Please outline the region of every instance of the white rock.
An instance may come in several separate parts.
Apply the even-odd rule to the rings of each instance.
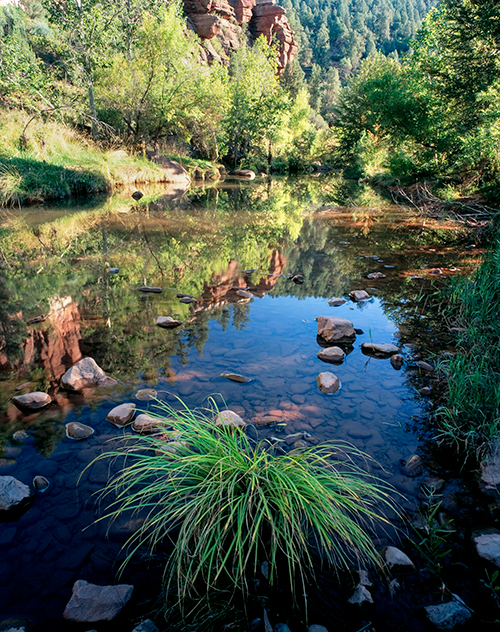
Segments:
[[[29,487],[17,479],[11,476],[0,476],[0,510],[6,511],[12,509],[22,503],[26,502],[31,497],[32,493]]]
[[[238,414],[230,410],[226,410],[218,413],[211,419],[217,427],[240,428],[244,430],[247,424]]]
[[[118,427],[123,427],[127,425],[131,420],[135,412],[136,407],[135,403],[124,403],[118,406],[117,406],[111,410],[108,414],[106,418],[109,422]]]
[[[492,532],[477,533],[473,535],[473,541],[479,556],[489,561],[493,562],[496,566],[500,567],[500,532],[490,531]]]
[[[376,355],[387,356],[399,353],[399,348],[395,345],[391,343],[384,343],[380,344],[368,342],[364,342],[361,346],[363,352],[370,354]]]
[[[329,347],[321,350],[317,353],[317,357],[323,361],[333,363],[340,363],[344,360],[345,354],[341,348],[335,346],[333,347]]]
[[[47,393],[39,392],[34,392],[12,397],[12,402],[19,408],[22,410],[25,409],[35,410],[43,408],[51,403],[52,399]]]
[[[133,589],[132,585],[123,584],[114,586],[100,586],[89,583],[83,580],[77,580],[73,587],[73,594],[64,611],[63,616],[64,618],[72,621],[85,622],[108,621],[113,619],[122,609],[132,596]]]
[[[387,565],[391,570],[403,569],[406,570],[414,570],[414,564],[406,554],[397,548],[392,546],[387,546],[384,551],[384,558]]]
[[[463,605],[457,601],[454,601],[433,606],[429,606],[425,608],[428,618],[439,630],[452,630],[458,625],[462,624],[472,616],[470,611]]]
[[[358,302],[370,299],[371,298],[369,294],[364,290],[355,290],[350,292],[350,296],[353,301]]]
[[[61,384],[64,388],[77,391],[87,387],[108,386],[116,384],[117,382],[105,374],[103,370],[99,367],[93,358],[87,357],[79,361],[64,374],[61,379]]]
[[[364,585],[358,584],[352,596],[348,600],[348,602],[354,605],[362,606],[364,604],[368,603],[373,604],[373,599],[370,593]]]
[[[339,390],[340,386],[340,381],[338,377],[332,373],[328,372],[321,372],[317,377],[317,382],[319,386],[323,393],[328,394],[332,394]]]
[[[320,316],[317,318],[318,326],[318,335],[328,342],[346,342],[353,341],[356,335],[354,330],[353,323],[347,319],[338,317],[326,316]]]

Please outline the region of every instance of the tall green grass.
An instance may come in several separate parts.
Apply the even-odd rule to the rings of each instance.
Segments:
[[[500,439],[500,243],[497,237],[494,247],[487,255],[473,278],[459,280],[451,295],[451,312],[456,323],[464,329],[458,344],[457,355],[448,362],[446,367],[448,392],[445,404],[438,409],[436,416],[439,438],[457,447],[466,458],[481,458],[487,455]]]
[[[370,535],[375,523],[386,523],[385,512],[396,507],[391,487],[368,474],[353,461],[363,455],[353,448],[331,445],[286,452],[268,442],[254,442],[244,432],[215,427],[211,417],[185,408],[179,412],[161,403],[162,413],[168,417],[162,434],[125,440],[121,448],[100,458],[126,456],[125,467],[109,483],[103,493],[106,498],[110,493],[115,497],[101,519],[115,519],[124,511],[139,512],[144,518],[143,526],[128,540],[123,568],[144,545],[152,551],[172,537],[173,549],[165,569],[165,589],[175,593],[181,601],[221,586],[246,596],[258,568],[265,559],[269,565],[269,581],[271,585],[279,578],[293,589],[297,579],[305,589],[306,582],[314,577],[314,562],[321,558],[335,569],[357,568],[368,565],[382,568],[382,562]]]

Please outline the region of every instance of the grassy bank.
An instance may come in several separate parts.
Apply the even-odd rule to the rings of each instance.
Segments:
[[[104,151],[90,140],[73,129],[62,124],[52,121],[45,122],[39,118],[30,123],[23,138],[23,130],[31,117],[28,113],[0,108],[0,205],[14,205],[61,199],[77,195],[93,194],[110,190],[115,186],[165,181],[163,169],[144,158],[130,155],[125,150]]]
[[[497,235],[492,248],[473,278],[460,280],[453,289],[451,300],[453,324],[461,329],[456,355],[446,365],[448,390],[446,404],[439,409],[436,416],[439,437],[454,445],[467,457],[483,458],[500,438],[500,240]]]

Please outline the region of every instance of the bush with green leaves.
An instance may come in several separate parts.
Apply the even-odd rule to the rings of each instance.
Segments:
[[[292,588],[299,579],[303,587],[314,575],[315,560],[321,558],[337,570],[372,565],[380,568],[383,564],[369,533],[376,523],[386,523],[385,511],[393,512],[396,505],[391,487],[366,473],[355,461],[366,456],[349,446],[327,444],[313,448],[301,448],[287,452],[271,441],[254,441],[242,431],[216,426],[209,415],[184,408],[178,411],[162,403],[160,407],[164,420],[157,420],[162,429],[159,434],[135,438],[125,437],[119,448],[98,458],[126,457],[124,467],[108,484],[103,493],[105,498],[116,495],[99,520],[115,519],[127,510],[143,518],[142,527],[131,536],[126,546],[127,553],[122,569],[144,545],[152,551],[172,537],[173,549],[165,568],[166,590],[174,590],[180,601],[195,595],[200,587],[203,594],[220,586],[248,594],[252,578],[264,560],[269,563],[269,584],[283,577]]]

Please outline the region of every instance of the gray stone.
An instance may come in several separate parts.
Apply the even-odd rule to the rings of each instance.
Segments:
[[[328,632],[327,628],[321,625],[313,624],[314,625],[310,625],[307,632]]]
[[[323,349],[318,352],[317,357],[324,362],[335,363],[339,364],[343,362],[345,355],[344,351],[340,348],[335,346]]]
[[[427,386],[425,387],[423,387],[420,389],[418,391],[421,396],[430,396],[432,392],[431,388]]]
[[[399,353],[399,348],[395,345],[391,343],[385,343],[379,344],[370,342],[366,342],[361,345],[362,352],[367,354],[377,356],[387,357],[391,355]]]
[[[319,387],[323,393],[328,394],[332,394],[339,390],[340,386],[340,381],[338,377],[332,373],[328,372],[321,372],[317,377],[317,382]]]
[[[93,428],[79,422],[70,422],[65,425],[66,429],[66,436],[71,439],[76,440],[82,440],[86,439],[91,436],[95,432]]]
[[[473,535],[473,541],[479,556],[489,561],[493,562],[496,566],[500,567],[500,532],[493,530],[486,532],[478,532]]]
[[[61,379],[61,385],[66,389],[78,391],[90,387],[110,386],[116,384],[117,382],[105,374],[103,370],[99,367],[93,358],[87,357],[79,361],[64,374]]]
[[[225,410],[218,413],[212,418],[213,423],[218,427],[225,427],[233,429],[236,428],[245,429],[247,424],[238,414],[233,411],[229,410]]]
[[[410,477],[414,477],[418,476],[422,473],[423,469],[422,458],[418,455],[414,454],[407,460],[403,468],[403,473]]]
[[[415,568],[414,564],[406,554],[397,548],[392,546],[387,546],[383,551],[383,555],[386,563],[390,570],[395,570],[393,571],[402,570],[414,570]]]
[[[109,422],[117,427],[123,427],[127,425],[131,420],[135,412],[136,407],[135,403],[124,403],[118,406],[117,406],[111,410],[108,414],[106,418]]]
[[[434,367],[428,363],[424,361],[417,361],[416,364],[417,367],[426,372],[432,372],[434,371]]]
[[[159,630],[152,620],[148,619],[143,621],[137,626],[136,626],[132,632],[159,632]]]
[[[358,302],[370,299],[371,298],[369,294],[369,293],[364,290],[355,290],[350,292],[350,296],[351,298],[354,302]]]
[[[370,593],[364,585],[358,584],[352,596],[348,600],[349,603],[353,605],[361,606],[365,604],[374,604],[373,599]]]
[[[34,392],[16,396],[12,398],[12,402],[21,410],[25,409],[34,410],[40,409],[45,407],[50,404],[52,400],[50,396],[46,393],[40,392]]]
[[[317,318],[318,326],[318,335],[328,342],[349,342],[354,340],[356,335],[353,326],[352,322],[344,318],[328,316],[320,316]]]
[[[151,388],[148,388],[144,389],[138,390],[135,396],[138,400],[143,401],[149,401],[157,397],[157,391]]]
[[[481,479],[485,485],[486,489],[495,489],[500,483],[500,453],[497,453],[489,459],[485,461],[481,462]]]
[[[275,632],[291,632],[290,628],[285,624],[283,623],[277,623],[275,626]]]
[[[77,580],[73,587],[73,593],[63,613],[63,617],[68,620],[82,622],[109,621],[116,617],[131,597],[134,586],[125,584],[113,586],[100,586],[89,583],[83,580]]]
[[[169,316],[158,316],[155,322],[157,326],[168,329],[172,329],[181,326],[182,322],[173,318]]]
[[[402,368],[403,364],[403,357],[401,354],[397,353],[397,354],[392,355],[390,359],[391,364],[395,370],[399,370]]]
[[[140,434],[155,434],[161,430],[162,422],[157,418],[151,416],[145,413],[142,413],[137,416],[133,422],[132,427],[134,431]]]
[[[425,608],[428,619],[440,630],[452,630],[458,625],[462,624],[472,616],[470,611],[463,605],[455,600],[451,602],[445,603],[433,606],[428,606]]]
[[[371,587],[373,585],[366,570],[358,570],[359,580],[359,585],[367,587]]]
[[[8,476],[0,476],[0,510],[7,511],[16,507],[28,501],[32,494],[32,493],[29,487],[14,477],[6,475]]]
[[[331,306],[340,306],[346,303],[346,300],[342,298],[333,298],[329,300],[328,303]]]

